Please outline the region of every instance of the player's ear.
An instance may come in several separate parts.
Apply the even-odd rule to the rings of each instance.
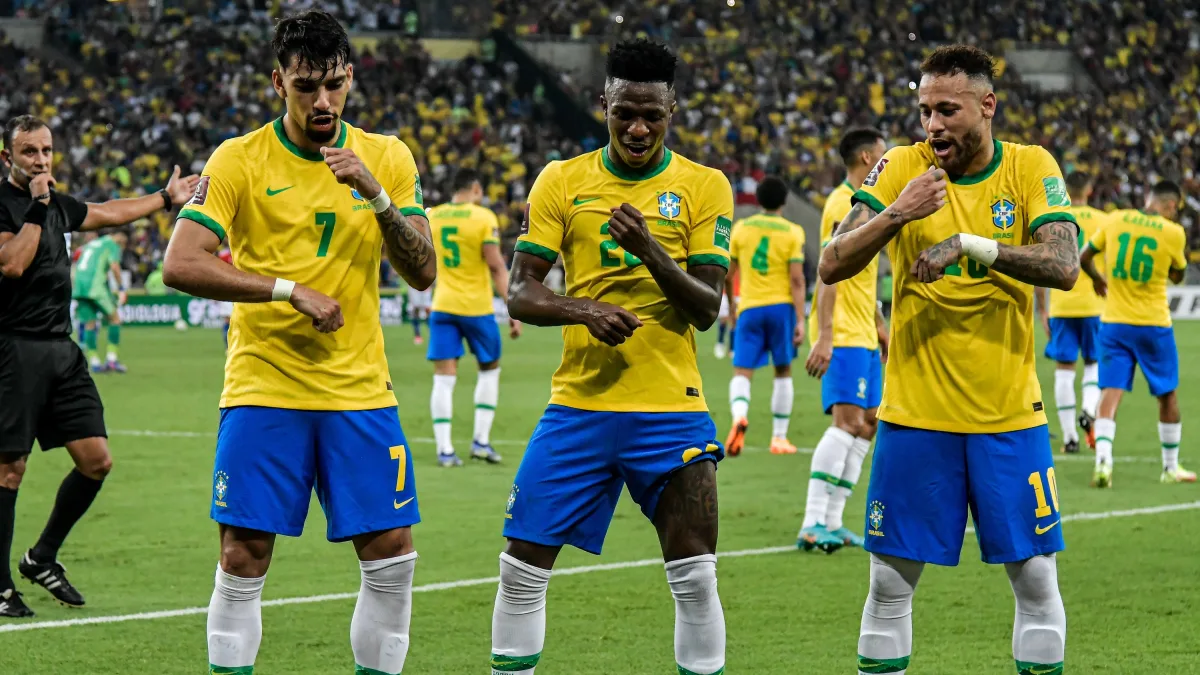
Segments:
[[[993,119],[996,111],[997,101],[994,91],[988,91],[984,96],[981,102],[982,110],[982,114],[984,118],[989,120]]]
[[[286,100],[286,90],[284,84],[282,73],[280,73],[278,69],[273,69],[271,77],[273,86],[279,97]]]
[[[353,84],[354,76],[354,69],[352,64],[346,64],[346,85],[348,92]]]

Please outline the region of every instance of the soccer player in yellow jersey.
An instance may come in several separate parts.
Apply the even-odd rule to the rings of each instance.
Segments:
[[[463,167],[452,178],[452,201],[427,211],[438,262],[438,284],[434,290],[427,357],[434,365],[434,380],[430,405],[439,464],[448,467],[462,465],[451,442],[451,425],[458,359],[464,355],[464,339],[477,360],[479,371],[474,395],[475,421],[471,457],[496,464],[502,460],[490,445],[490,433],[498,400],[501,342],[493,304],[493,282],[500,297],[507,297],[508,284],[507,269],[499,247],[498,219],[493,212],[479,205],[484,193],[478,171]],[[514,339],[520,335],[520,322],[510,319],[510,334]]]
[[[1183,282],[1187,265],[1186,232],[1175,220],[1183,195],[1178,185],[1164,180],[1153,187],[1142,211],[1122,210],[1114,212],[1105,228],[1092,235],[1080,261],[1101,295],[1108,294],[1101,320],[1099,383],[1102,393],[1095,425],[1096,463],[1092,486],[1110,488],[1112,481],[1112,449],[1116,426],[1116,413],[1124,391],[1131,391],[1135,366],[1139,366],[1159,404],[1159,433],[1163,463],[1161,483],[1195,483],[1197,474],[1181,467],[1178,460],[1181,431],[1181,415],[1176,394],[1179,380],[1178,356],[1166,291],[1167,279],[1176,284]],[[1103,252],[1108,274],[1103,276],[1095,267],[1095,258]]]
[[[780,215],[790,189],[780,177],[768,176],[759,185],[755,195],[764,212],[734,223],[730,243],[731,266],[726,279],[726,297],[733,298],[731,313],[738,328],[734,343],[733,376],[728,387],[733,423],[725,444],[729,456],[740,455],[745,438],[753,372],[772,361],[775,373],[771,403],[773,422],[770,450],[771,454],[795,454],[797,448],[786,439],[794,398],[791,364],[799,344],[803,341],[806,294],[804,271],[804,230]],[[733,291],[734,279],[740,279],[740,297]]]
[[[553,380],[550,403],[529,441],[509,496],[503,527],[509,545],[500,556],[500,581],[492,619],[492,675],[533,675],[544,644],[546,591],[555,559],[565,543],[598,555],[624,484],[658,532],[675,607],[675,656],[679,674],[710,675],[724,672],[725,630],[716,577],[717,508],[716,463],[724,456],[704,399],[693,333],[715,323],[727,266],[734,197],[726,176],[671,152],[664,143],[675,104],[675,56],[663,45],[642,39],[619,43],[609,51],[602,105],[610,136],[608,146],[566,161],[550,162],[532,186],[511,272],[509,308],[514,317],[537,326],[563,325],[563,356]],[[542,282],[560,254],[565,266],[566,294],[555,295]],[[606,661],[590,670],[612,669]]]
[[[933,50],[920,66],[919,111],[927,141],[889,150],[865,179],[853,200],[855,205],[823,252],[819,269],[823,283],[842,282],[865,269],[886,244],[896,273],[889,351],[876,447],[867,495],[866,549],[872,553],[869,589],[858,643],[859,673],[903,673],[908,668],[912,644],[912,595],[925,564],[957,565],[969,509],[984,562],[1005,565],[1016,600],[1013,652],[1019,674],[1061,675],[1067,622],[1057,582],[1055,553],[1064,548],[1049,433],[1035,369],[1033,286],[1070,289],[1079,273],[1079,236],[1059,167],[1047,150],[993,140],[991,123],[998,102],[993,90],[994,62],[986,52],[968,45],[949,45]],[[956,664],[957,671],[978,670],[970,664]]]
[[[1079,441],[1076,423],[1084,430],[1088,446],[1095,448],[1093,425],[1100,398],[1098,374],[1100,316],[1105,302],[1096,292],[1091,281],[1082,274],[1070,291],[1050,291],[1044,288],[1036,288],[1038,314],[1048,339],[1045,355],[1056,362],[1055,379],[1055,401],[1064,442],[1063,453],[1079,453]],[[1075,218],[1084,237],[1089,239],[1103,226],[1109,215],[1087,204],[1092,190],[1092,179],[1087,173],[1075,171],[1065,178],[1072,205],[1069,210]],[[1082,407],[1077,420],[1075,410],[1075,363],[1081,356],[1084,362],[1082,388]]]
[[[381,249],[410,285],[427,289],[435,279],[436,265],[412,153],[399,139],[363,132],[340,119],[353,79],[348,35],[331,15],[312,10],[277,22],[272,45],[278,64],[272,74],[273,87],[287,107],[281,118],[255,131],[222,143],[208,160],[195,195],[181,213],[165,257],[164,282],[191,295],[234,302],[215,460],[212,517],[219,523],[220,559],[207,619],[208,651],[211,674],[252,673],[261,637],[260,597],[277,535],[298,536],[302,531],[314,485],[327,520],[327,538],[332,542],[352,541],[359,559],[362,582],[349,629],[357,674],[400,674],[408,650],[412,581],[416,559],[410,527],[419,521],[411,456],[399,422],[379,318],[379,274]],[[232,266],[212,255],[226,239],[232,250]]]
[[[881,344],[886,350],[887,330],[877,304],[878,256],[857,275],[835,285],[818,284],[809,321],[813,345],[805,366],[808,373],[821,379],[823,412],[832,415],[832,424],[824,433],[813,452],[803,523],[797,537],[797,546],[806,550],[821,549],[829,554],[844,545],[862,547],[864,538],[842,524],[846,501],[860,477],[862,466],[876,431],[876,413],[882,393]],[[852,195],[887,150],[883,135],[873,127],[848,130],[839,143],[839,151],[847,172],[846,180],[831,192],[823,210],[820,235],[823,246],[831,239],[834,227],[850,212]]]

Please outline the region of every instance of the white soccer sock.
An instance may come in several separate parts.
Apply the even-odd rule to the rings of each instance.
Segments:
[[[1061,429],[1063,434],[1064,442],[1078,441],[1075,410],[1076,400],[1074,387],[1075,375],[1074,370],[1055,369],[1055,398]]]
[[[546,594],[551,572],[522,562],[506,553],[500,553],[500,581],[493,612],[491,663],[493,675],[533,675],[544,645],[546,618]]]
[[[1016,601],[1012,648],[1014,658],[1018,663],[1018,668],[1028,668],[1032,671],[1032,666],[1054,666],[1064,662],[1066,627],[1065,611],[1057,580],[1055,554],[1036,556],[1025,561],[1005,564]]]
[[[453,445],[451,439],[451,424],[453,412],[453,392],[456,381],[456,375],[444,375],[434,374],[430,406],[437,451],[440,454],[448,454],[453,452]]]
[[[494,419],[498,396],[500,368],[491,370],[479,371],[474,395],[475,411],[475,418],[473,439],[477,442],[487,446],[490,442],[490,432]]]
[[[830,493],[824,523],[831,532],[843,527],[843,516],[846,503],[860,477],[863,463],[871,445],[871,439],[855,438],[847,456],[838,486]]]
[[[735,421],[747,417],[750,400],[751,390],[751,383],[749,378],[741,375],[734,375],[730,382],[729,389],[729,394],[732,416]]]
[[[818,524],[822,524],[827,512],[830,495],[840,480],[849,453],[854,442],[854,437],[849,433],[832,425],[825,432],[814,451],[811,463],[811,474],[808,486],[805,513],[802,528],[807,528]]]
[[[1084,364],[1082,382],[1082,411],[1095,419],[1098,413],[1098,407],[1102,393],[1098,383],[1098,363]]]
[[[722,607],[718,595],[716,571],[717,556],[708,554],[665,563],[666,576],[675,602],[675,656],[680,672],[695,675],[708,675],[721,672],[725,664],[726,631]]]
[[[1116,424],[1114,419],[1100,418],[1095,421],[1094,428],[1096,439],[1096,457],[1095,461],[1097,466],[1103,463],[1111,464],[1113,460],[1113,444],[1115,437]]]
[[[1181,423],[1164,423],[1160,422],[1158,426],[1159,436],[1161,444],[1164,470],[1173,471],[1178,468],[1179,445],[1181,440]]]
[[[858,648],[860,675],[881,672],[904,674],[909,664],[912,648],[912,599],[923,568],[923,563],[888,556],[882,557],[871,554],[871,560],[869,593],[863,610]]]
[[[778,377],[774,379],[771,407],[773,418],[773,438],[786,438],[790,420],[790,416],[793,409],[794,393],[793,379],[789,376],[784,377]]]
[[[375,672],[397,675],[402,672],[410,641],[409,635],[413,579],[417,557],[416,551],[405,555],[376,561],[360,561],[361,584],[350,628],[350,638],[353,654],[357,665]]]
[[[254,664],[262,636],[261,609],[261,595],[266,576],[255,578],[245,578],[228,575],[218,563],[215,576],[215,585],[207,616],[208,657],[210,665],[228,668],[244,668]]]

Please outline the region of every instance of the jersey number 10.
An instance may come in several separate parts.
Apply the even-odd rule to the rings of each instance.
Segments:
[[[1056,482],[1055,471],[1053,467],[1049,467],[1046,471],[1046,482],[1048,486],[1053,509],[1047,502],[1046,493],[1040,472],[1034,472],[1029,475],[1028,482],[1034,490],[1037,507],[1035,511],[1035,517],[1039,519],[1049,516],[1054,512],[1059,512],[1059,501]]]

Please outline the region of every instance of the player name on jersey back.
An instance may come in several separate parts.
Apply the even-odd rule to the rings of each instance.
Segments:
[[[1168,273],[1172,270],[1186,269],[1186,232],[1182,226],[1164,217],[1135,210],[1121,210],[1112,213],[1106,226],[1091,236],[1087,246],[1105,255],[1109,290],[1102,316],[1103,322],[1147,326],[1172,326],[1167,294]],[[1098,255],[1095,261],[1099,270],[1100,259]]]

